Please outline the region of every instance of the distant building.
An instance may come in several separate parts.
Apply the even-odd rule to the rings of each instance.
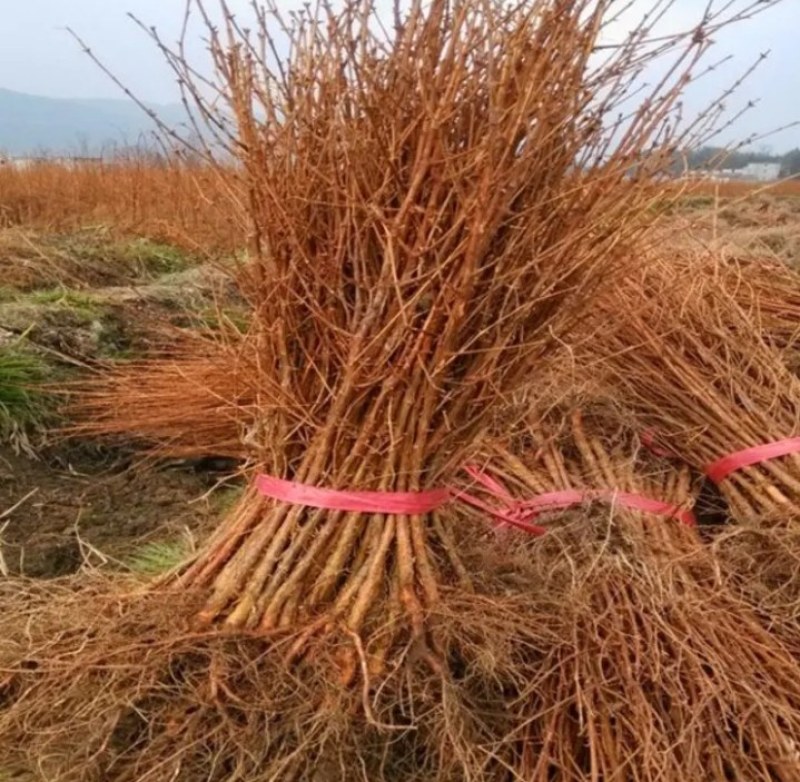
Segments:
[[[746,177],[759,181],[772,181],[780,178],[781,167],[781,163],[777,162],[769,162],[765,163],[749,163],[742,171]]]
[[[76,156],[40,156],[18,157],[8,157],[0,156],[0,167],[8,166],[18,169],[24,169],[43,164],[53,164],[71,167],[75,167],[86,165],[103,163],[104,159],[100,157]]]
[[[776,180],[780,178],[781,164],[778,162],[768,162],[764,163],[750,163],[741,168],[735,169],[722,169],[714,172],[716,178],[727,180],[738,180],[767,182]]]

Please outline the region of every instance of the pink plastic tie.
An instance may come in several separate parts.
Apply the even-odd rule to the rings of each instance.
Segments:
[[[766,461],[795,453],[800,452],[800,436],[745,449],[723,457],[706,467],[705,473],[714,483],[718,484],[732,473],[746,467],[752,466]]]
[[[688,526],[697,526],[697,520],[692,512],[647,496],[610,490],[594,490],[588,491],[566,490],[544,493],[527,500],[516,501],[501,483],[475,466],[470,466],[465,469],[471,477],[491,494],[504,503],[505,508],[494,508],[486,501],[466,492],[454,492],[453,497],[491,515],[499,528],[508,525],[523,529],[531,534],[542,535],[546,533],[546,528],[530,522],[544,512],[567,508],[597,500],[615,503],[627,508],[641,511],[646,513],[674,518]]]
[[[642,432],[640,439],[643,445],[654,455],[660,458],[670,458],[675,456],[674,452],[663,446],[658,444],[657,439],[657,433],[655,429],[651,428]]]
[[[692,512],[659,500],[638,494],[608,490],[581,491],[573,490],[563,490],[539,495],[526,502],[526,506],[541,511],[566,508],[596,500],[607,501],[631,509],[651,514],[676,518],[687,526],[696,526],[697,522]]]
[[[451,492],[446,489],[441,489],[419,492],[344,491],[319,488],[297,482],[285,480],[262,474],[256,478],[256,486],[261,495],[292,504],[321,509],[394,515],[421,515],[439,508],[451,499]]]
[[[494,520],[496,527],[501,528],[510,526],[535,536],[541,536],[547,533],[546,528],[529,522],[525,519],[535,517],[537,512],[526,512],[522,503],[509,503],[506,509],[494,507],[474,495],[462,491],[453,492],[453,498],[486,513]]]

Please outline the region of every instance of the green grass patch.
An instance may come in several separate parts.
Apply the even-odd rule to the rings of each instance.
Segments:
[[[215,513],[221,516],[226,514],[233,509],[236,504],[241,498],[244,492],[244,487],[239,485],[230,485],[217,489],[211,496],[211,500]]]
[[[179,540],[177,541],[154,541],[140,545],[128,558],[124,560],[124,564],[132,573],[148,577],[154,577],[165,574],[179,566],[187,557],[190,553],[190,548],[187,541]]]
[[[132,241],[120,248],[121,254],[133,263],[137,268],[142,276],[153,276],[157,277],[182,271],[193,265],[193,260],[176,247],[142,238]]]
[[[34,431],[43,429],[52,413],[49,396],[41,390],[41,385],[49,375],[49,368],[41,358],[13,347],[0,348],[0,440],[11,443],[15,449],[30,452],[32,448],[29,437]]]
[[[71,259],[74,265],[80,266],[85,264],[96,272],[95,276],[109,276],[105,281],[97,280],[97,284],[114,285],[122,281],[119,277],[150,279],[184,270],[195,264],[195,259],[185,252],[169,244],[144,238],[119,238],[109,229],[98,227],[56,237],[50,240],[57,252]]]
[[[689,196],[685,196],[679,200],[680,207],[685,210],[696,210],[709,208],[715,204],[715,198],[711,195],[693,195]]]
[[[90,315],[98,315],[103,309],[91,294],[63,288],[32,291],[24,297],[24,301],[32,304],[43,305],[51,305],[75,310]]]

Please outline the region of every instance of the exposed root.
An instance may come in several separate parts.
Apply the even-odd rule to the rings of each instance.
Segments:
[[[771,632],[781,638],[791,650],[796,659],[800,661],[800,528],[795,520],[784,520],[756,526],[740,526],[717,534],[712,543],[713,552],[720,569],[735,590],[754,606]]]
[[[524,750],[519,777],[532,782],[625,779],[638,780],[795,780],[800,759],[800,690],[798,662],[775,634],[766,629],[759,615],[717,575],[712,558],[699,543],[679,556],[642,559],[641,551],[624,543],[630,522],[597,518],[593,526],[585,516],[573,524],[571,541],[565,532],[550,534],[540,541],[547,550],[531,561],[540,583],[531,591],[549,594],[558,635],[521,697],[527,700],[528,714],[518,733]],[[593,534],[595,545],[586,545]]]
[[[446,598],[428,622],[437,628],[440,656],[436,671],[410,647],[392,655],[391,670],[373,677],[361,636],[345,629],[339,640],[329,633],[321,643],[306,638],[304,662],[286,664],[287,650],[299,640],[297,631],[276,630],[267,635],[244,632],[196,632],[184,618],[196,611],[196,600],[167,591],[113,596],[106,584],[89,588],[27,587],[8,583],[3,594],[8,624],[0,659],[0,756],[38,769],[45,780],[160,782],[164,780],[252,782],[263,780],[433,780],[502,779],[516,761],[520,747],[509,737],[516,721],[508,703],[532,673],[523,667],[524,658],[532,659],[533,622],[521,595]],[[342,650],[354,646],[358,652],[357,686],[342,685],[331,673]]]
[[[631,536],[631,520],[580,511],[567,514],[559,528],[536,540],[514,534],[484,538],[480,550],[463,551],[469,570],[486,574],[473,592],[443,587],[436,609],[425,616],[426,627],[436,640],[438,666],[432,666],[418,646],[395,647],[376,675],[364,637],[345,627],[322,636],[297,630],[199,632],[191,627],[202,598],[168,592],[125,593],[101,583],[91,587],[5,585],[3,596],[7,630],[0,648],[0,755],[39,768],[43,779],[60,781],[263,780],[581,780],[661,780],[795,780],[800,742],[800,669],[787,644],[766,628],[759,613],[728,584],[706,545],[686,540],[684,550],[643,559],[642,537]],[[352,681],[339,679],[342,656],[356,652]],[[299,642],[305,651],[300,661],[289,652]]]

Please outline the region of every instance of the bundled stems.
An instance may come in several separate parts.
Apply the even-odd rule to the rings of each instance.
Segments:
[[[563,585],[571,561],[551,560],[558,577],[543,577],[528,549],[509,586],[508,568],[474,552],[475,529],[452,504],[426,515],[329,511],[262,497],[254,486],[259,473],[328,490],[414,493],[448,487],[515,394],[526,391],[653,240],[654,210],[677,147],[701,141],[716,106],[691,123],[681,123],[681,97],[711,44],[708,35],[772,2],[711,3],[695,29],[670,37],[651,36],[651,26],[673,3],[654,0],[649,13],[619,45],[604,40],[628,0],[413,0],[389,31],[374,0],[351,0],[338,10],[323,0],[286,19],[275,1],[253,5],[255,24],[246,28],[222,2],[219,25],[201,0],[186,4],[207,28],[213,72],[195,68],[159,40],[194,112],[196,134],[186,144],[217,169],[248,224],[246,261],[235,277],[251,310],[247,333],[189,346],[176,357],[120,370],[86,397],[92,432],[133,433],[165,452],[236,454],[252,486],[197,555],[151,591],[102,600],[103,612],[86,612],[96,594],[63,597],[66,629],[49,642],[47,628],[15,605],[7,668],[12,705],[0,721],[4,742],[34,735],[30,750],[55,759],[61,778],[228,780],[336,778],[360,767],[365,778],[420,779],[435,756],[435,780],[502,778],[515,763],[507,703],[530,703],[532,670],[563,704],[541,659],[567,662],[557,589],[536,592],[532,584]],[[757,765],[764,732],[796,734],[800,701],[781,651],[763,652],[769,683],[764,690],[782,714],[765,714],[759,699],[742,734],[756,749],[734,753],[747,770],[773,768],[773,754]],[[84,757],[48,707],[55,701],[81,713],[90,729]],[[575,429],[575,440],[597,478],[616,481],[596,445]],[[624,754],[590,762],[588,779],[609,778]],[[382,733],[366,752],[354,738],[376,728],[403,736],[397,749]],[[362,764],[345,767],[338,741],[340,724],[348,725],[349,753]],[[726,698],[705,710],[720,738]],[[642,70],[657,63],[663,78],[641,93]],[[619,588],[613,573],[607,591],[595,590],[605,612]],[[556,451],[551,452],[546,475],[570,476]],[[535,714],[522,745],[544,746]],[[676,684],[657,705],[666,714],[683,693]],[[335,771],[318,772],[316,758],[340,758]],[[732,645],[728,624],[713,643]],[[727,683],[741,672],[724,659]],[[641,611],[614,626],[636,627]],[[72,624],[75,613],[92,614],[90,623]],[[656,684],[664,656],[647,672]],[[126,744],[117,738],[128,724],[133,738]],[[695,669],[716,663],[716,648]],[[371,730],[351,727],[361,714]],[[192,408],[175,407],[185,391]]]
[[[622,776],[644,782],[695,777],[722,782],[732,779],[792,780],[796,770],[800,696],[792,647],[783,642],[797,637],[777,635],[758,607],[743,597],[740,585],[728,583],[712,549],[703,544],[697,530],[677,520],[615,504],[612,500],[541,513],[538,520],[548,528],[530,558],[530,602],[556,601],[552,613],[559,621],[548,626],[544,654],[518,701],[527,704],[520,740],[519,775],[526,780],[573,782]],[[688,468],[658,458],[640,443],[633,418],[608,401],[581,400],[537,417],[511,441],[486,447],[491,470],[522,503],[544,493],[568,489],[640,493],[682,507],[690,505],[693,494]],[[508,548],[513,551],[515,530],[500,531]]]
[[[509,6],[499,0],[413,3],[388,32],[372,0],[358,0],[337,11],[326,2],[286,20],[275,3],[255,9],[252,33],[222,4],[222,26],[202,1],[186,5],[208,29],[214,75],[203,76],[185,60],[183,45],[174,50],[157,41],[178,76],[197,121],[203,153],[212,164],[237,172],[242,206],[251,225],[248,262],[238,279],[254,313],[248,335],[218,358],[235,372],[237,395],[222,381],[212,393],[227,422],[217,430],[199,426],[192,448],[207,434],[209,451],[234,431],[246,433],[242,449],[253,471],[336,490],[416,491],[446,486],[495,415],[585,317],[585,303],[612,282],[633,249],[646,244],[652,224],[651,202],[662,190],[654,176],[670,167],[675,147],[701,137],[715,108],[681,126],[679,98],[709,47],[706,35],[753,12],[758,4],[710,8],[693,33],[651,40],[647,31],[665,5],[658,3],[622,44],[597,48],[621,7],[616,3],[537,1]],[[311,622],[314,627],[378,628],[400,608],[417,638],[444,574],[463,576],[447,518],[361,516],[283,505],[249,493],[206,548],[176,579],[175,586],[209,591],[201,621],[236,628],[267,628]],[[145,406],[147,418],[124,404],[128,387],[142,380],[124,372],[88,400],[96,431],[131,431],[156,441],[163,449],[186,447],[168,399],[180,392],[181,380],[161,400],[164,432],[159,435],[158,402]],[[657,59],[670,65],[637,111],[629,108],[642,67]],[[163,364],[144,374],[159,388],[171,367]]]
[[[796,436],[800,419],[800,384],[773,345],[754,326],[749,306],[725,280],[725,273],[677,274],[671,260],[655,258],[625,282],[612,305],[619,317],[617,326],[595,342],[595,350],[609,358],[604,367],[613,377],[612,382],[640,414],[641,429],[656,431],[659,444],[703,474],[717,460],[737,452]],[[745,523],[767,523],[779,516],[794,515],[800,495],[800,457],[791,454],[734,471],[719,484],[735,519]]]

